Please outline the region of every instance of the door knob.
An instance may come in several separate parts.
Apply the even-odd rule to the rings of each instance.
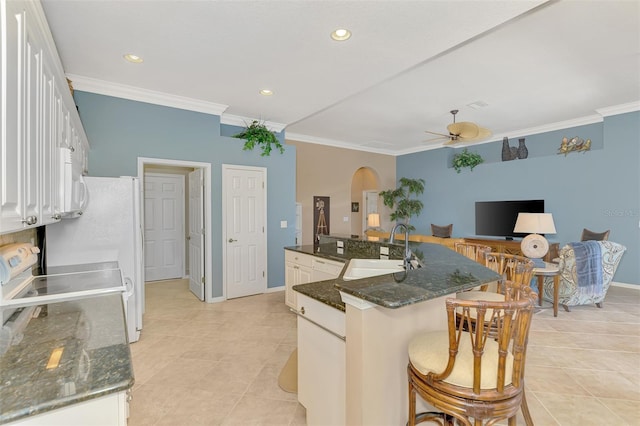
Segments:
[[[229,243],[236,242],[237,240],[230,238],[229,239],[228,241]]]

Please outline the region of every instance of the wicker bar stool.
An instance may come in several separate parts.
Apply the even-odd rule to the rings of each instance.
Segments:
[[[411,340],[408,347],[409,359],[408,369],[409,411],[408,425],[413,426],[424,421],[434,421],[442,425],[450,424],[452,416],[461,424],[478,426],[506,419],[510,426],[516,425],[516,414],[524,400],[524,371],[529,330],[536,298],[530,287],[506,280],[504,284],[505,290],[505,301],[491,302],[480,300],[463,300],[451,298],[446,300],[448,330],[423,333]],[[441,412],[416,413],[416,394]],[[456,321],[456,312],[462,312],[462,322]]]
[[[473,243],[462,242],[458,242],[454,244],[454,250],[458,253],[468,258],[484,265],[485,263],[485,254],[491,252],[491,247],[485,245]]]

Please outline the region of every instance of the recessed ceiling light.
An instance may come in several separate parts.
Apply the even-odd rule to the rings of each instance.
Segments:
[[[261,89],[259,93],[264,96],[269,96],[273,95],[273,91],[269,89]]]
[[[142,63],[143,61],[143,59],[141,57],[134,54],[125,54],[123,57],[128,61],[134,63]]]
[[[351,32],[349,30],[341,28],[342,29],[338,29],[334,30],[331,34],[331,38],[334,40],[339,41],[344,41],[348,40],[351,36]]]
[[[469,107],[473,109],[480,109],[488,106],[488,103],[485,102],[481,100],[477,100],[479,101],[476,101],[467,105]]]

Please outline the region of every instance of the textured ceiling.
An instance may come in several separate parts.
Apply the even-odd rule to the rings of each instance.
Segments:
[[[438,147],[443,141],[424,142],[433,137],[424,131],[444,132],[451,121],[450,109],[460,109],[457,121],[473,121],[494,131],[491,140],[533,133],[556,126],[598,121],[609,107],[636,108],[640,103],[640,1],[341,1],[69,0],[42,0],[43,6],[65,69],[78,89],[204,111],[222,111],[223,122],[236,123],[256,118],[267,121],[275,130],[286,127],[286,138],[398,155]],[[328,33],[341,26],[354,32],[350,40],[340,43],[331,40]],[[142,56],[145,63],[134,65],[121,59],[126,52]],[[257,94],[264,87],[276,92],[271,98]],[[488,106],[477,110],[467,106],[480,100]]]

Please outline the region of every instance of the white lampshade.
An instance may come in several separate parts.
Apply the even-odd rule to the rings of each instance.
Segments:
[[[551,213],[519,213],[516,222],[514,229],[514,232],[518,233],[537,234],[556,234],[556,229],[554,223],[553,218]]]
[[[368,227],[373,228],[381,227],[380,226],[380,215],[377,213],[372,213],[368,215],[367,219],[367,223]]]

